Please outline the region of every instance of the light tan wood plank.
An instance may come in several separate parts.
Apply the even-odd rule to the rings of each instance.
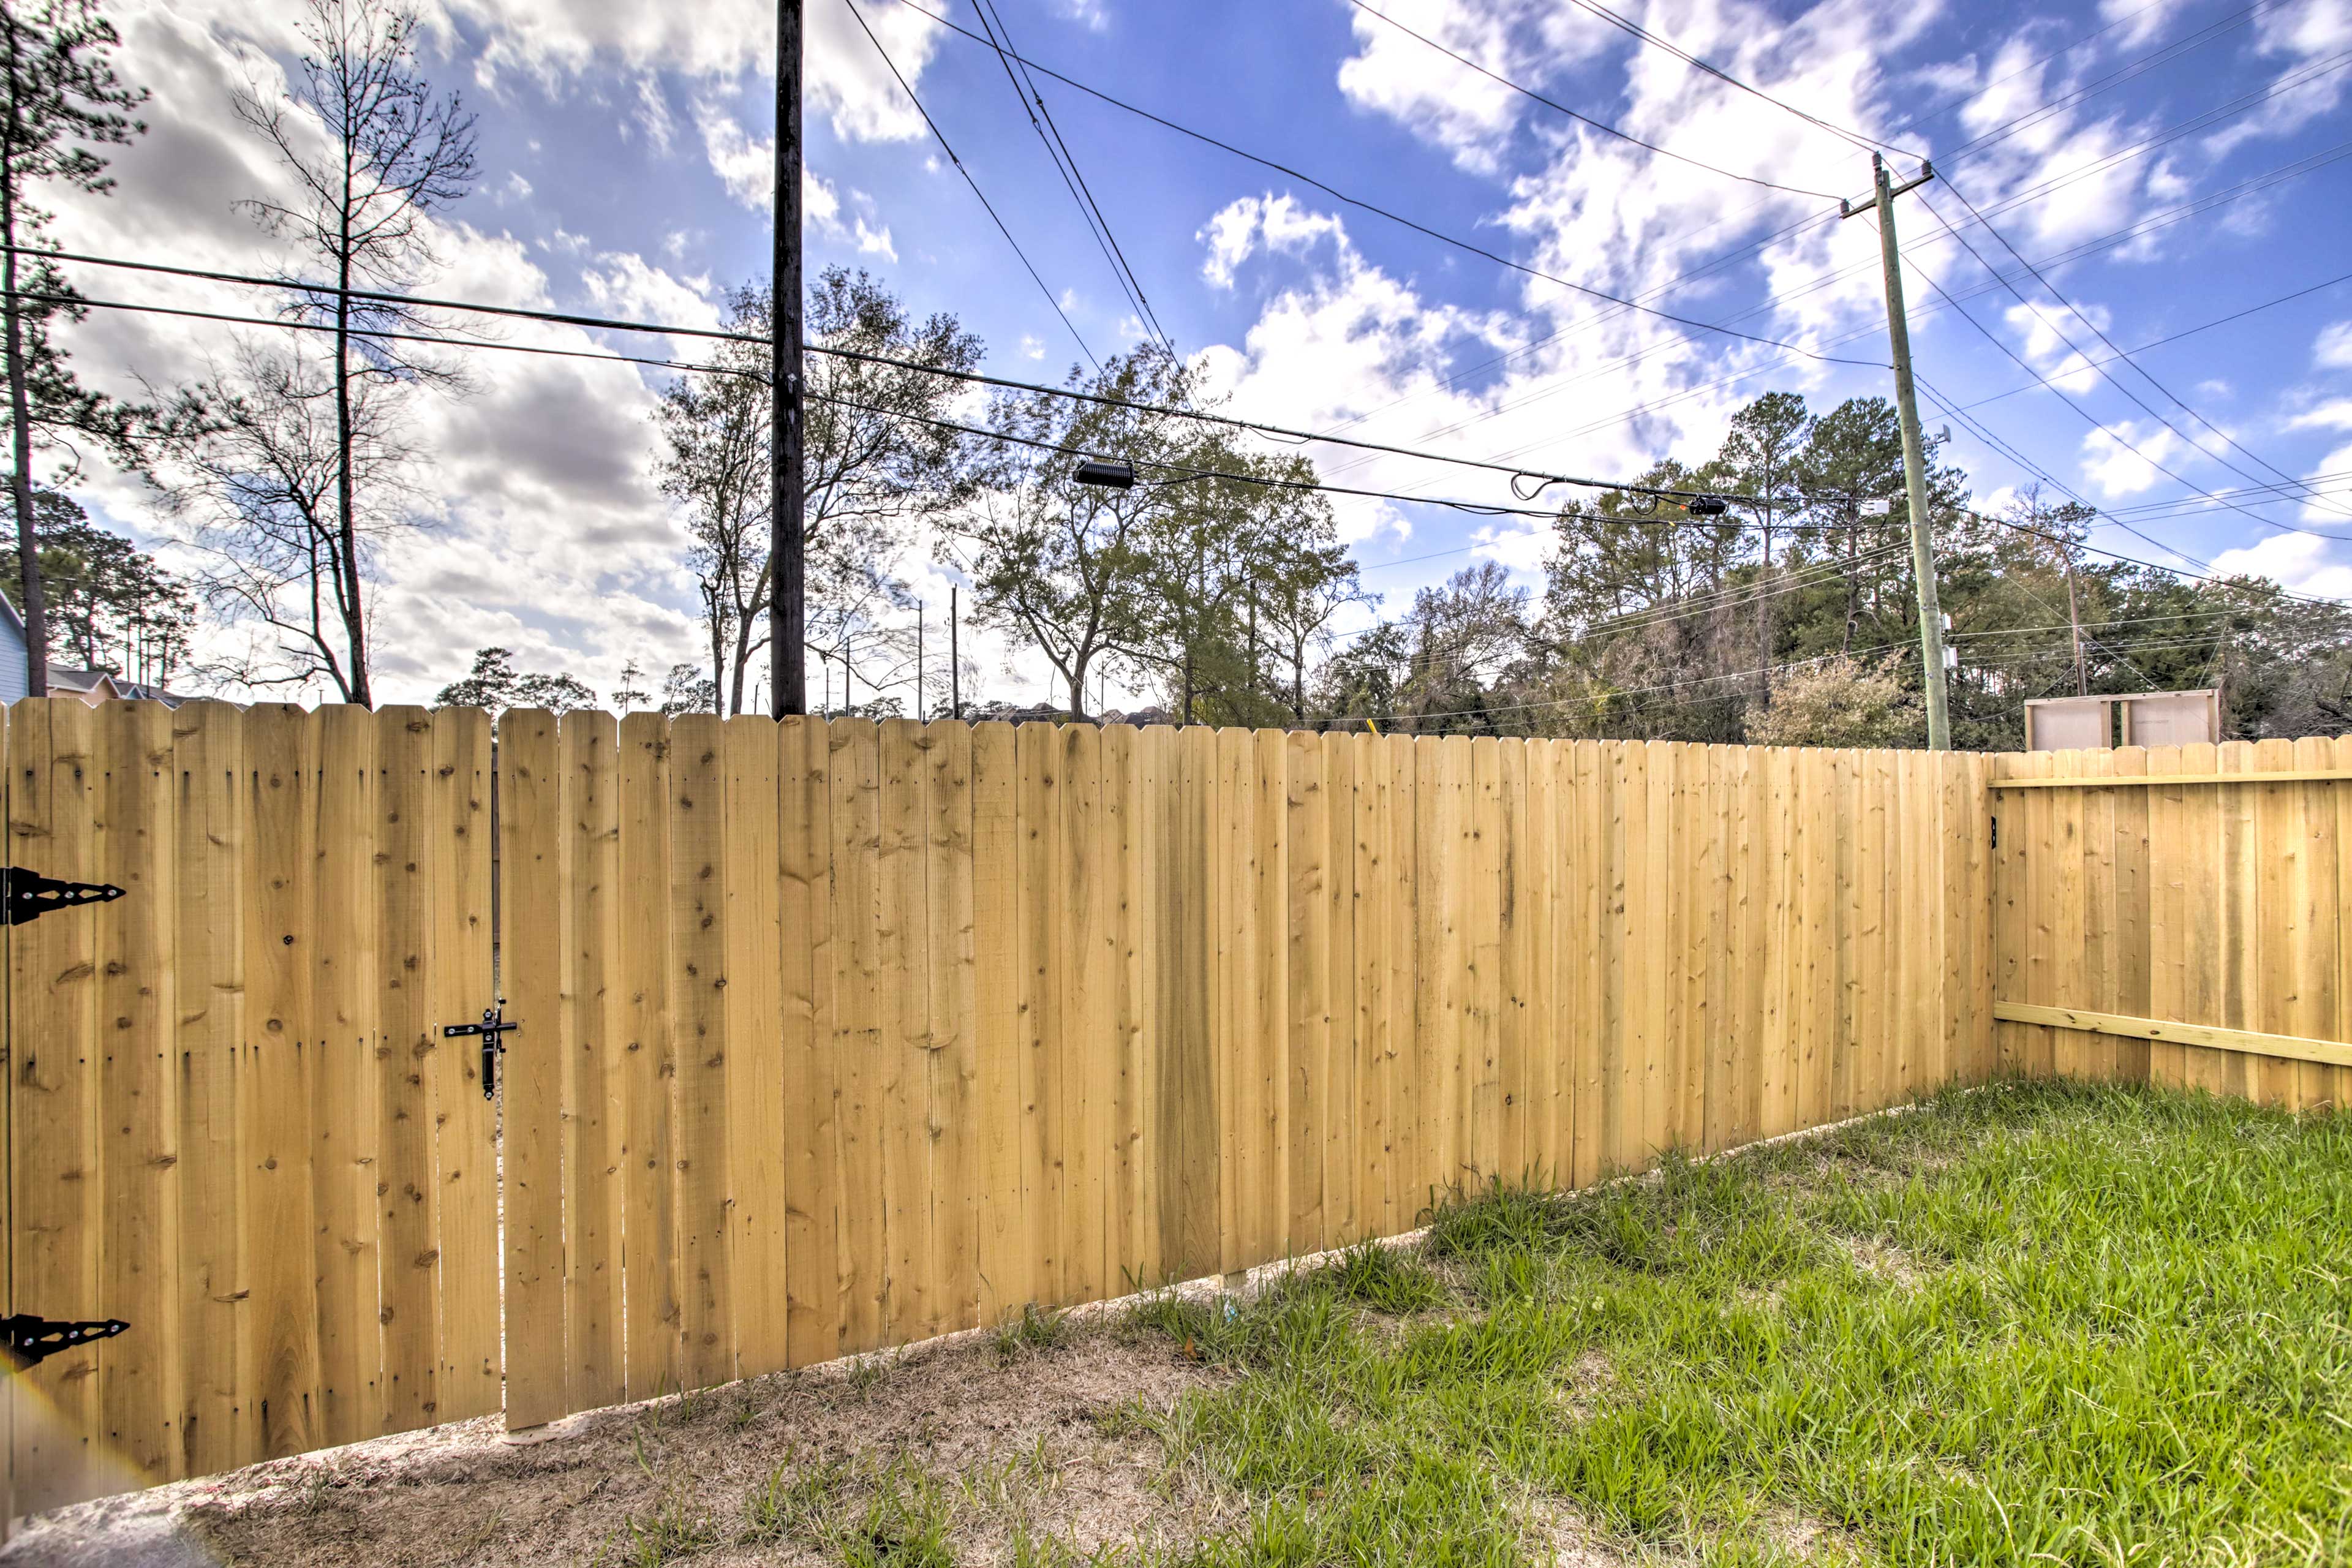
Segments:
[[[563,767],[557,715],[545,710],[512,709],[501,715],[498,728],[499,912],[501,984],[508,1017],[520,1024],[495,1068],[503,1132],[500,1150],[506,1270],[506,1419],[510,1430],[540,1426],[571,1412],[572,1406],[566,1333],[563,1122],[566,1070],[564,869]],[[480,1041],[464,1036],[451,1041],[480,1058]]]

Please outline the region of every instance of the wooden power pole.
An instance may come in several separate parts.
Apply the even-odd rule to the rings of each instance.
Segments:
[[[803,0],[778,0],[772,329],[772,441],[771,639],[772,706],[776,717],[804,712],[805,618],[803,545],[802,189]]]
[[[1894,372],[1904,456],[1927,711],[1929,749],[1949,750],[1950,741],[1945,658],[1921,437],[1916,409],[1893,203],[1895,197],[1935,178],[1932,166],[1924,163],[1919,176],[1898,186],[1894,185],[1883,158],[1873,153],[1874,195],[1860,205],[1841,202],[1841,216],[1845,218],[1874,209],[1877,210]]]

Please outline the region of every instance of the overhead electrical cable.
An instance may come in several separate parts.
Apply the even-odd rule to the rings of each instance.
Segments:
[[[1050,136],[1039,112],[1045,107],[1041,94],[1033,104],[1021,75],[1016,73],[1004,47],[996,51],[1015,97],[1079,212],[1080,216],[1136,314],[1137,322],[1155,335],[1161,347],[1173,357],[1176,353],[1157,321],[1109,228],[1056,128]],[[976,13],[993,45],[1000,31],[1009,45],[1010,34],[991,0],[979,0]]]
[[[1074,151],[1070,148],[1025,63],[1017,62],[1031,98],[1097,218],[1120,268],[1125,271],[1146,319],[1172,355],[1175,352],[1173,342],[1158,320],[1140,279],[1126,257],[1108,219],[1078,166]],[[1008,51],[1013,46],[1001,11],[996,11],[997,29],[1004,34]]]
[[[2076,89],[2063,94],[1954,147],[1937,159],[1937,164],[1983,152],[2063,110],[2074,107],[2161,66],[2214,42],[2251,22],[2256,8],[2250,5]]]
[[[2204,323],[2147,341],[2127,351],[2117,351],[2116,358],[2123,359],[2201,333],[2351,280],[2352,272],[2346,272],[2292,292],[2242,309]],[[2037,381],[1977,400],[1963,406],[1972,409],[2040,388]],[[2094,366],[2113,362],[2094,361]]]
[[[2112,371],[2101,368],[2098,374],[2143,412],[2189,446],[2191,450],[2220,464],[2240,478],[2257,484],[2262,482],[2257,476],[2211,451],[2115,375]],[[2050,320],[2029,297],[2013,283],[2002,279],[2002,287],[2040,323],[2053,333],[2072,353],[2088,367],[2091,356],[2057,324]],[[2212,500],[2212,492],[2200,489],[2186,479],[2152,458],[2136,444],[2122,437],[2075,404],[2076,410],[2088,417],[2106,437],[2158,471],[2197,494]],[[1947,233],[1952,235],[1976,261],[1990,273],[1999,276],[1990,264],[1966,237],[1958,234],[1923,195],[1921,205]],[[2271,527],[2295,531],[2308,531],[2263,517],[2234,502],[2223,502],[2228,506]],[[2043,383],[2052,392],[2073,404],[2074,400],[2050,377],[2044,376]],[[2003,352],[2016,363],[2032,373],[2032,366],[2002,343]],[[2000,340],[1969,317],[1971,324],[1979,324],[1979,329],[1999,344]],[[2101,337],[2112,349],[2115,345],[2102,332]],[[2060,294],[2059,299],[2072,310],[2075,309]],[[2317,537],[2343,538],[2347,536],[2321,534]],[[2042,275],[2036,269],[2033,276],[2042,279]],[[2272,469],[2273,473],[2283,474],[2283,470]],[[1934,279],[1929,278],[1931,287],[1936,286]],[[1987,225],[1988,232],[1996,232]],[[1927,275],[1921,269],[1923,278]],[[2080,317],[2079,310],[2074,312]]]
[[[1046,284],[970,171],[958,155],[867,23],[854,0],[843,0],[898,85],[1013,251],[1089,362],[1100,372],[1102,366],[1054,292]]]
[[[1898,153],[1916,161],[1923,155],[1822,119],[1733,76],[1595,0],[1570,0],[1577,7],[1606,22],[1640,41],[1674,57],[1699,71],[1800,119],[1864,152],[1876,150]]]
[[[1758,176],[1741,174],[1679,153],[1584,113],[1495,71],[1434,38],[1418,31],[1363,0],[1350,0],[1359,9],[1495,82],[1592,129],[1656,154],[1724,178],[1766,189],[1829,201],[1840,200],[1838,194],[1790,185]]]
[[[1309,185],[1344,205],[1369,213],[1459,250],[1582,295],[1686,327],[1780,349],[1816,361],[1874,369],[1887,368],[1880,362],[1824,355],[1800,344],[1748,332],[1646,306],[1630,299],[1551,273],[1441,230],[1366,199],[1352,195],[1301,171],[1179,123],[1055,71],[1013,53],[1013,58],[1036,72],[1177,132]],[[985,37],[946,19],[913,0],[898,1],[940,26],[983,47],[995,47]]]
[[[2298,482],[2295,477],[2248,449],[2233,437],[2180,397],[2133,357],[2134,351],[2126,351],[2117,344],[2103,327],[2071,299],[2039,268],[2023,257],[2000,231],[1980,214],[1961,190],[1948,178],[1944,184],[1957,200],[1973,215],[1984,228],[2017,263],[2022,267],[2070,312],[2086,326],[2111,353],[2116,361],[2126,363],[2162,396],[2168,399],[2193,419],[2201,424],[2246,458],[2278,479],[2291,484]],[[2202,446],[2166,420],[2165,425],[2202,451]],[[1930,204],[1927,209],[1940,226],[1958,236]],[[2226,466],[2252,481],[2259,483],[2255,477],[2225,462]],[[2069,341],[2067,345],[2088,362],[2090,357]],[[2113,381],[2104,366],[2113,361],[2101,363],[2097,367]],[[2036,308],[2036,319],[2042,319]],[[2053,323],[2051,330],[2058,331]]]
[[[2035,368],[2003,340],[1957,302],[1931,273],[1906,251],[1906,258],[1912,260],[1912,270],[1957,310],[1964,320],[2028,374],[2036,377],[2068,408],[2115,444],[2154,469],[2179,483],[2192,495],[2218,500],[2118,435],[2053,380]],[[2221,504],[2274,530],[2340,541],[2351,536],[2325,533],[2269,519],[2239,503],[2222,500]]]
[[[2297,159],[2223,190],[2150,215],[2125,226],[2040,258],[2039,266],[2054,267],[2114,247],[2352,156],[2352,141],[2319,153]],[[1487,453],[1490,460],[1504,461],[1604,428],[1788,364],[1787,358],[1778,358],[1742,369],[1713,381],[1592,422],[1575,430],[1553,434],[1501,453]],[[1678,344],[1670,342],[1652,346],[1591,367],[1496,406],[1424,433],[1417,439],[1432,439],[1464,429],[1506,412],[1556,395],[1609,371],[1673,351]],[[1605,313],[1549,336],[1526,350],[1499,356],[1434,386],[1409,395],[1326,428],[1343,429],[1386,410],[1425,395],[1545,343],[1565,338],[1605,319]],[[1924,300],[1911,314],[1915,324],[1951,307],[1998,291],[2003,285],[1998,279],[1960,289],[1949,299]],[[1775,301],[1781,306],[1827,289],[1857,273],[1875,270],[1879,264],[1874,258],[1828,275]],[[1824,341],[1832,347],[1883,334],[1883,325],[1865,325]],[[1775,307],[1757,307],[1729,319],[1738,321]],[[1335,474],[1360,466],[1352,462],[1335,467]],[[2040,387],[2037,380],[2021,391]],[[1671,279],[1660,289],[1675,286]],[[1993,212],[2008,210],[1997,204]]]
[[[1531,470],[1527,468],[1334,436],[1198,410],[1118,398],[1077,389],[1017,380],[813,342],[807,353],[929,374],[950,380],[1244,430],[1289,443],[1325,443],[1476,468],[1556,484],[1685,500],[1715,498],[1717,491],[1643,486],[1635,483]],[[721,329],[677,327],[562,312],[441,300],[357,289],[341,291],[353,297],[606,330],[764,344],[765,337]],[[75,253],[43,252],[55,258],[81,264],[255,287],[337,293],[334,286]],[[223,318],[252,324],[278,324],[260,318]]]
[[[353,337],[633,364],[688,372],[737,376],[766,383],[764,372],[600,351],[567,349],[548,345],[516,343],[495,339],[464,338],[355,326],[346,329]],[[227,324],[331,332],[338,331],[334,323],[284,317],[241,316],[191,309],[20,289],[14,297],[31,302],[189,319]]]

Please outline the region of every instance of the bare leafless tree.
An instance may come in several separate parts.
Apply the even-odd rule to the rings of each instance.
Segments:
[[[301,687],[323,679],[347,702],[364,700],[357,588],[377,547],[407,524],[422,499],[408,478],[415,460],[392,383],[362,377],[341,390],[331,369],[288,345],[240,343],[230,364],[217,367],[183,395],[198,416],[174,421],[153,443],[153,472],[168,510],[184,523],[186,539],[208,559],[195,581],[217,611],[265,632],[245,654],[205,671],[215,679],[246,685]]]
[[[369,397],[383,405],[396,390],[422,384],[457,384],[455,368],[383,332],[432,336],[437,328],[426,314],[397,301],[353,299],[348,290],[413,290],[435,266],[428,218],[467,194],[475,175],[475,123],[456,92],[439,96],[415,68],[415,12],[384,0],[310,0],[305,51],[291,94],[270,99],[253,89],[236,95],[235,111],[268,142],[293,177],[295,193],[285,201],[257,199],[245,205],[263,225],[333,273],[334,289],[293,288],[285,311],[291,318],[331,326],[332,505],[337,535],[331,563],[341,578],[310,599],[332,604],[339,620],[338,683],[349,700],[364,705],[373,700],[362,580],[371,518],[382,528],[386,512],[361,496],[363,482],[388,479],[390,466],[362,447],[369,425],[358,406]],[[272,559],[270,540],[256,539],[262,554]],[[284,385],[304,378],[275,376],[269,384]]]

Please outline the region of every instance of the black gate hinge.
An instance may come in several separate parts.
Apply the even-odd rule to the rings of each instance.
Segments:
[[[0,1342],[19,1367],[29,1367],[49,1356],[125,1332],[131,1325],[120,1320],[55,1321],[23,1312],[0,1320]]]
[[[125,889],[110,884],[74,883],[53,879],[32,870],[13,867],[0,867],[0,911],[8,926],[24,924],[54,910],[114,900],[124,896]]]
[[[494,1100],[496,1092],[498,1058],[507,1050],[502,1036],[520,1027],[520,1022],[503,1020],[503,997],[492,1006],[485,1009],[480,1023],[444,1026],[444,1038],[477,1036],[481,1037],[483,1092],[485,1100]]]

